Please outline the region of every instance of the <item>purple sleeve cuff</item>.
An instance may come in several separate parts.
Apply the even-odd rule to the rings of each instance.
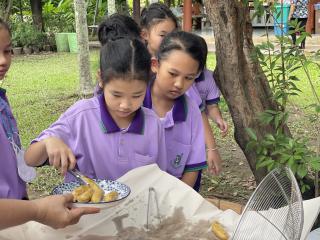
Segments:
[[[185,172],[189,172],[198,171],[204,169],[208,168],[207,167],[207,162],[205,161],[203,162],[194,164],[186,165],[184,171]]]

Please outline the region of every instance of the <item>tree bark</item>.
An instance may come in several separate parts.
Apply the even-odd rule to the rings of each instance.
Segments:
[[[133,0],[133,18],[139,25],[140,21],[140,0]]]
[[[116,13],[116,4],[115,0],[108,0],[108,16],[112,15],[112,14]]]
[[[213,26],[215,41],[217,65],[215,71],[215,79],[228,105],[233,121],[235,129],[235,140],[244,152],[251,169],[257,181],[260,182],[267,173],[266,169],[256,170],[256,162],[257,156],[254,151],[245,151],[246,146],[250,139],[245,129],[252,128],[256,133],[259,140],[267,133],[274,133],[275,129],[271,126],[260,126],[258,118],[259,114],[268,109],[276,110],[278,106],[272,99],[272,93],[267,79],[258,62],[253,61],[251,57],[253,53],[254,49],[252,38],[252,27],[248,8],[243,5],[242,1],[232,0],[213,0],[204,2],[210,19]]]
[[[30,0],[30,2],[32,14],[33,23],[36,28],[41,31],[43,31],[44,27],[42,15],[42,0]]]
[[[87,18],[86,20],[87,12],[87,8],[85,0],[74,0],[75,14],[76,28],[78,48],[79,51],[78,56],[79,67],[80,81],[80,90],[83,95],[88,95],[93,93],[93,86],[90,69],[90,61],[89,42],[88,35]]]
[[[168,6],[170,9],[171,5],[171,0],[164,0],[164,4]]]
[[[13,4],[13,0],[2,0],[0,4],[0,17],[6,22],[8,22],[11,11]]]

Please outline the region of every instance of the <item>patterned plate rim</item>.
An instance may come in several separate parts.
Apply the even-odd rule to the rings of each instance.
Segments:
[[[107,204],[112,203],[126,199],[131,193],[131,188],[127,185],[123,183],[117,181],[105,179],[91,179],[95,181],[95,182],[100,181],[106,181],[120,183],[120,184],[125,186],[128,190],[126,196],[125,196],[122,198],[116,200],[105,202],[106,201],[101,201],[97,203],[89,202],[86,203],[74,202],[76,204],[82,204],[86,205],[95,204]],[[77,183],[80,185],[78,186],[82,185],[78,182],[76,181],[73,181],[69,182],[60,184],[53,188],[53,189],[50,194],[53,195],[60,195],[55,193],[54,193],[56,189],[60,187],[64,184]]]

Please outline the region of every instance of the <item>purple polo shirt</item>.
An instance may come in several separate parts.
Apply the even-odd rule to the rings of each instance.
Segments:
[[[213,72],[207,69],[204,69],[204,70],[200,76],[196,79],[194,84],[198,90],[198,91],[203,102],[205,102],[205,105],[216,104],[220,101],[220,91],[218,87],[215,82],[213,75]]]
[[[103,94],[96,97],[79,101],[72,106],[54,123],[46,130],[44,130],[34,141],[39,141],[51,136],[55,136],[61,139],[69,146],[76,157],[78,169],[83,173],[91,178],[108,179],[115,180],[134,168],[155,163],[157,163],[162,170],[166,171],[167,167],[164,130],[160,121],[154,113],[148,109],[141,107],[137,112],[130,126],[126,129],[120,129],[112,118],[107,109]],[[72,176],[67,176],[66,181],[72,180]]]
[[[190,88],[187,90],[186,95],[197,104],[197,107],[198,105],[201,112],[204,111],[205,107],[204,103],[203,105],[203,100],[201,98],[198,90],[195,85],[196,84],[192,84]]]
[[[179,178],[181,178],[184,172],[198,171],[207,167],[205,149],[204,134],[201,113],[197,104],[185,95],[183,95],[176,99],[173,107],[161,121],[165,129],[165,136],[167,149],[168,167],[168,173]],[[151,89],[148,87],[144,103],[145,107],[152,109]]]
[[[199,102],[198,98],[200,96],[204,109],[206,105],[217,104],[219,103],[220,99],[220,91],[214,80],[213,76],[213,72],[207,69],[204,69],[204,70],[201,74],[195,81],[192,87],[192,92],[188,93],[189,97],[190,97],[197,102]]]
[[[8,101],[6,97],[5,90],[0,88],[0,96],[2,103],[7,103],[0,106],[0,166],[1,164],[0,173],[0,198],[8,198],[21,199],[27,197],[26,189],[26,185],[24,181],[19,177],[18,173],[17,164],[17,160],[13,149],[12,148],[11,144],[8,139],[3,125],[3,121],[7,114],[3,114],[5,110],[10,111],[11,118],[6,120],[11,122],[16,128],[16,122],[12,114]]]

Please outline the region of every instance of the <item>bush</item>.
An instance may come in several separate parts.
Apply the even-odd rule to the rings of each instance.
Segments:
[[[20,46],[29,47],[37,47],[41,48],[45,43],[46,39],[46,35],[42,32],[35,28],[32,24],[24,22],[22,22],[16,26],[16,28],[13,33],[13,40],[15,40],[17,44],[20,44]]]

